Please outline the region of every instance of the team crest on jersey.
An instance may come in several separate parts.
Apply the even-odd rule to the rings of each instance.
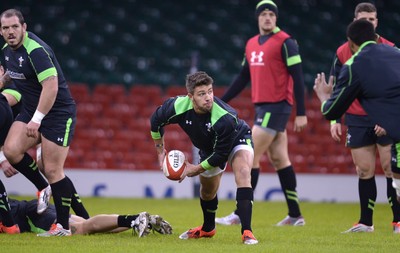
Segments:
[[[254,52],[251,52],[250,65],[259,65],[263,66],[264,65],[263,58],[264,53],[265,52],[261,51],[257,53],[256,51],[252,51]]]
[[[206,123],[205,126],[207,127],[207,131],[210,132],[211,132],[211,127],[212,127],[211,123]]]
[[[22,67],[22,63],[25,61],[22,57],[21,55],[18,59],[19,61],[19,67]]]

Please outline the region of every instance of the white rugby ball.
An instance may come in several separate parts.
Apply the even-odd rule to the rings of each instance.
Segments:
[[[186,166],[185,160],[185,156],[183,152],[179,150],[172,150],[167,153],[163,162],[163,166],[162,167],[164,175],[165,175],[168,179],[176,181],[181,179],[180,178]]]

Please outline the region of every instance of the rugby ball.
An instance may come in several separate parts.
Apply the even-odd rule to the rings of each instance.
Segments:
[[[185,160],[185,156],[183,152],[179,150],[172,150],[167,153],[163,162],[163,166],[162,167],[164,175],[165,175],[168,179],[176,181],[181,179],[180,178],[186,166]]]

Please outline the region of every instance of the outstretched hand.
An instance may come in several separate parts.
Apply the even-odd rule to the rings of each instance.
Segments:
[[[328,83],[326,83],[325,75],[323,72],[316,75],[318,76],[315,79],[314,86],[313,88],[316,94],[321,102],[322,103],[330,98],[333,88],[333,76],[330,76]]]

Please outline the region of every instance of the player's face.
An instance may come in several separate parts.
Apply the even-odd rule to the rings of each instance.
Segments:
[[[373,24],[375,30],[378,24],[377,13],[375,12],[361,12],[357,14],[357,16],[353,19],[356,20],[364,19],[366,20]]]
[[[273,11],[265,10],[258,16],[258,22],[260,34],[263,35],[271,33],[276,27],[276,24],[277,18],[274,12]]]
[[[210,85],[203,85],[195,87],[193,94],[193,95],[189,94],[189,97],[191,97],[194,109],[196,113],[205,113],[210,112],[212,108],[214,95],[213,94],[213,89],[212,84],[208,84]]]
[[[21,25],[17,16],[12,16],[10,17],[2,17],[1,20],[1,34],[3,37],[5,41],[12,49],[16,49],[23,44],[23,37],[26,31],[26,24]]]

